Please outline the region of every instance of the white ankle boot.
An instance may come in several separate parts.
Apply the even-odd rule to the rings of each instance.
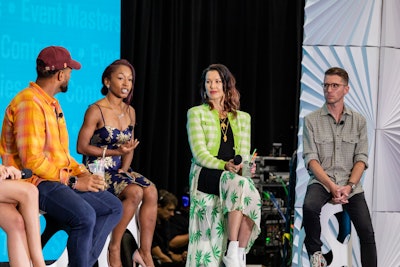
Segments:
[[[239,262],[239,256],[238,258],[239,252],[239,247],[238,249],[239,242],[237,241],[230,241],[229,244],[226,254],[223,258],[223,261],[226,267],[241,267],[241,265]]]
[[[239,261],[240,267],[246,267],[246,255],[245,248],[243,248],[239,247],[238,249]]]

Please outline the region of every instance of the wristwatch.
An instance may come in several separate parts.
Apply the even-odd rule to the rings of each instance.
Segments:
[[[68,186],[72,189],[76,189],[76,186],[78,179],[76,176],[70,176],[70,177],[68,181]]]
[[[354,192],[352,191],[356,188],[356,184],[353,183],[349,181],[347,184],[348,185],[351,187],[351,192]]]

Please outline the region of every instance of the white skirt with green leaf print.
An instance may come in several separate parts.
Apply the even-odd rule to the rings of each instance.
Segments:
[[[212,194],[207,194],[197,190],[197,183],[201,168],[199,165],[192,164],[190,175],[191,185],[190,193],[191,201],[190,208],[189,231],[189,246],[186,267],[213,267],[224,266],[222,259],[226,250],[228,234],[227,223],[227,213],[236,210],[240,210],[246,216],[253,220],[254,224],[246,251],[248,252],[260,233],[261,207],[261,200],[260,195],[252,179],[248,178],[226,171],[222,172],[220,182],[220,197]]]

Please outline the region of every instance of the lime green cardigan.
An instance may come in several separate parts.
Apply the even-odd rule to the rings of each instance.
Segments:
[[[221,140],[221,132],[218,110],[210,110],[210,106],[206,104],[201,105],[190,108],[187,113],[187,131],[189,143],[193,158],[192,159],[192,164],[196,164],[211,169],[218,169],[223,170],[226,162],[217,158]],[[234,147],[235,155],[249,155],[251,146],[251,118],[248,113],[241,111],[237,111],[237,116],[235,119],[232,113],[228,113],[228,117],[234,138]]]

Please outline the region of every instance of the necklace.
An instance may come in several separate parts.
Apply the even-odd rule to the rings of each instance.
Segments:
[[[122,119],[124,116],[125,115],[123,111],[122,112],[120,111],[122,113],[117,113],[116,111],[112,106],[108,98],[106,97],[105,97],[110,107],[113,112],[117,117],[118,119]]]
[[[226,142],[227,142],[227,134],[229,123],[229,122],[228,118],[223,118],[225,119],[220,119],[220,123],[221,131],[223,135],[223,141]]]

